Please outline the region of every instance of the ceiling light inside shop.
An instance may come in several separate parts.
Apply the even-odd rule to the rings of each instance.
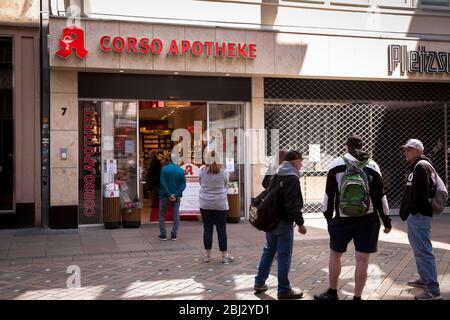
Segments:
[[[189,107],[191,106],[191,102],[189,101],[165,101],[164,106],[167,107]]]
[[[179,72],[175,72],[172,74],[177,75],[179,74]]]

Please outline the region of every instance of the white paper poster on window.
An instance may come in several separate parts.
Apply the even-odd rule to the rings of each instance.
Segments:
[[[311,162],[320,162],[321,157],[320,152],[320,144],[310,144],[309,147],[309,156],[308,160]]]
[[[105,160],[106,164],[106,173],[109,174],[117,174],[117,160],[115,159],[111,159],[109,160]]]
[[[104,151],[109,150],[114,150],[114,137],[112,136],[104,136],[102,139],[102,146]]]
[[[195,164],[187,163],[180,167],[184,170],[186,178],[186,188],[183,192],[183,196],[180,203],[180,215],[196,214],[200,214],[199,201],[199,194],[200,188],[199,177],[199,173],[200,169]]]
[[[235,167],[234,160],[233,158],[226,158],[226,171],[233,172],[235,171]]]

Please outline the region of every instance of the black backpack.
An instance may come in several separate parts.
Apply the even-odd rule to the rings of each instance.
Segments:
[[[281,219],[278,213],[280,209],[278,203],[278,192],[283,186],[283,182],[278,179],[278,176],[275,174],[270,181],[269,186],[254,199],[251,203],[249,211],[249,221],[253,226],[259,230],[266,232],[274,230]]]

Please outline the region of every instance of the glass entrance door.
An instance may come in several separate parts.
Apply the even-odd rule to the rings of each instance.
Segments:
[[[244,215],[245,202],[244,177],[244,127],[245,103],[239,102],[208,102],[207,116],[208,120],[207,135],[207,149],[222,152],[224,158],[222,158],[224,167],[229,173],[228,197],[229,209],[228,222],[239,222],[240,218]]]
[[[0,212],[10,212],[14,210],[14,159],[13,110],[12,70],[12,38],[0,38]]]

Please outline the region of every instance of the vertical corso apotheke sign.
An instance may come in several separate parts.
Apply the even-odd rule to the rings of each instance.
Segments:
[[[95,124],[95,109],[91,107],[85,107],[83,111],[83,142],[82,149],[83,155],[82,170],[83,174],[82,179],[82,193],[83,215],[85,217],[93,217],[96,213],[95,207],[96,201],[96,184],[95,163],[96,165],[95,154],[97,153],[96,136],[94,128]]]
[[[102,35],[98,41],[98,47],[102,52],[112,54],[121,54],[123,53],[140,55],[151,54],[156,55],[165,54],[168,56],[182,56],[189,53],[193,56],[200,57],[221,57],[241,59],[253,59],[257,58],[257,49],[255,43],[225,42],[178,39],[173,39],[165,43],[160,39],[156,38],[153,39],[145,37],[137,38],[133,36],[120,36]],[[55,53],[58,57],[65,58],[69,57],[74,53],[82,60],[88,53],[85,47],[85,40],[90,40],[85,38],[84,30],[76,26],[71,26],[63,29],[61,37],[59,41],[59,50]]]

